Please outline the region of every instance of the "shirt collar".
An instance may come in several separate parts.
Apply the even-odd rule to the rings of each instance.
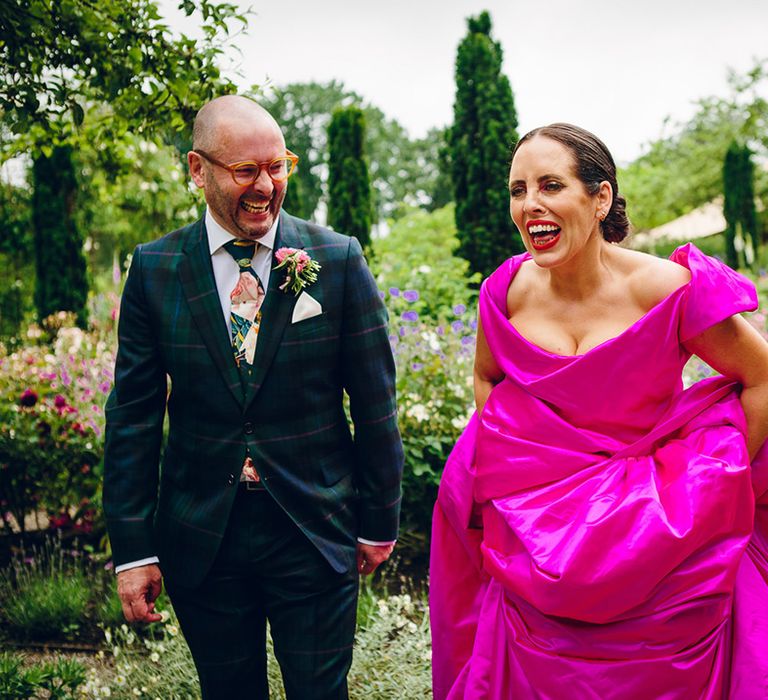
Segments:
[[[231,240],[237,238],[221,226],[213,217],[210,211],[206,206],[205,223],[207,234],[210,254],[212,255],[225,244]],[[279,214],[269,231],[257,241],[259,245],[264,246],[270,250],[273,250],[279,219]]]

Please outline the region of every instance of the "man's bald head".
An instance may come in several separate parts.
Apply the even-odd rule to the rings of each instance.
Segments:
[[[265,109],[255,102],[242,96],[227,95],[217,98],[208,103],[198,112],[193,129],[193,149],[187,155],[191,177],[196,185],[204,190],[208,210],[219,225],[236,237],[257,240],[267,234],[278,218],[288,185],[287,179],[273,180],[267,165],[280,160],[284,163],[287,153],[284,137],[276,121]],[[240,182],[233,177],[231,165],[251,163],[255,170],[255,179],[249,183]]]
[[[211,153],[215,153],[226,127],[238,126],[270,133],[279,134],[282,140],[281,129],[269,112],[256,102],[248,98],[237,95],[225,95],[214,99],[203,106],[196,115],[193,127],[193,149],[199,149]]]

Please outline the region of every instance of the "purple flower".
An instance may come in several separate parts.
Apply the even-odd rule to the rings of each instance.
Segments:
[[[401,318],[405,321],[414,322],[418,320],[418,316],[417,312],[411,311],[407,311],[401,314]]]
[[[463,304],[458,304],[453,307],[453,313],[458,316],[461,315],[466,312],[466,306]]]
[[[456,320],[451,323],[451,327],[454,332],[457,333],[463,329],[464,327],[464,323],[460,320]]]
[[[442,336],[444,335],[445,331],[444,327],[441,325],[439,326],[437,326],[436,331],[437,335]]]
[[[38,399],[38,394],[34,390],[27,388],[21,395],[19,401],[20,405],[27,407],[32,407],[37,403]]]
[[[466,336],[461,339],[461,344],[465,346],[470,345],[474,342],[474,340],[472,336]]]
[[[474,318],[473,320],[471,320],[469,324],[471,329],[474,330],[478,329],[477,328],[477,322]]]
[[[384,292],[381,290],[379,290],[378,293],[380,298],[383,300],[385,299],[385,292]]]
[[[415,290],[407,290],[402,294],[406,301],[411,302],[416,302],[419,298],[419,292]]]
[[[411,368],[415,371],[420,371],[423,367],[423,363],[419,363],[416,362],[412,363]]]
[[[109,381],[103,381],[99,386],[99,390],[100,390],[102,394],[107,394],[110,390],[111,386],[111,382]]]
[[[61,381],[64,386],[68,386],[72,383],[72,379],[71,377],[65,369],[61,373]]]
[[[60,394],[57,394],[54,399],[54,406],[59,409],[64,408],[67,404],[65,397]]]
[[[396,287],[390,287],[388,291],[391,296],[396,297],[400,296],[400,290]]]

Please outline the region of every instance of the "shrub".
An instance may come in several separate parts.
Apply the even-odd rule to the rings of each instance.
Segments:
[[[112,382],[113,355],[106,342],[75,327],[73,315],[61,314],[49,320],[48,327],[55,336],[52,345],[31,345],[9,354],[0,354],[0,510],[6,531],[12,530],[12,514],[16,527],[24,531],[26,515],[42,510],[48,511],[53,526],[75,526],[86,532],[92,528],[96,512],[91,501],[97,495],[101,473],[103,418],[102,406]],[[27,334],[31,342],[43,340],[46,332],[38,327],[32,327]]]
[[[418,313],[409,308],[409,299],[414,299],[415,290],[411,294],[390,288],[388,303],[391,315],[390,340],[396,361],[399,423],[405,450],[403,489],[402,524],[404,530],[413,530],[425,534],[429,532],[432,510],[445,461],[473,411],[472,371],[476,322],[473,314],[462,304],[455,305],[451,322],[437,323],[429,319],[421,321]]]
[[[387,236],[374,241],[374,253],[371,263],[372,271],[381,289],[394,288],[404,290],[418,290],[419,298],[410,302],[410,308],[418,313],[421,318],[428,317],[436,321],[451,318],[453,314],[452,309],[459,304],[474,306],[480,274],[470,275],[468,261],[455,256],[454,251],[458,247],[453,204],[430,213],[416,210],[395,222]]]

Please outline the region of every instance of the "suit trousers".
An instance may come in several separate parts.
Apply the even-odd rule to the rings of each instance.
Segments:
[[[269,698],[266,655],[266,625],[268,621],[288,700],[343,700],[348,697],[346,677],[351,664],[355,629],[358,586],[357,571],[338,574],[266,491],[247,491],[241,483],[219,553],[212,568],[200,586],[193,589],[186,588],[183,581],[166,580],[166,587],[197,668],[204,700],[260,700]]]

